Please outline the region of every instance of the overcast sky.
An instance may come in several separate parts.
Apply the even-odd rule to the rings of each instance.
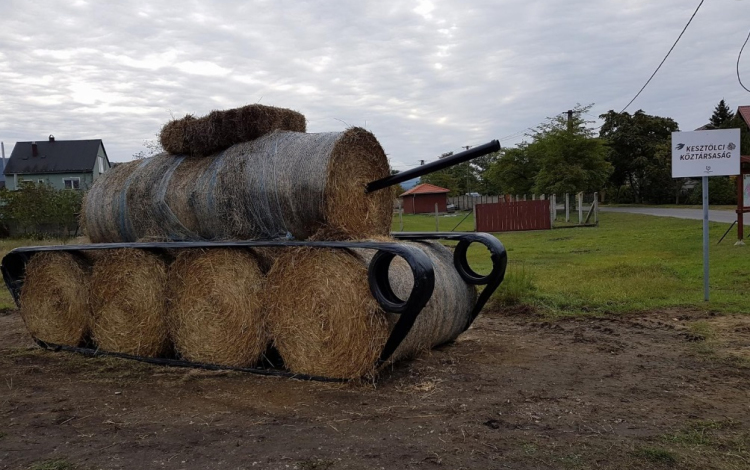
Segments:
[[[507,147],[520,142],[522,131],[578,104],[594,103],[590,119],[613,108],[619,112],[651,75],[697,6],[700,0],[529,0],[229,1],[87,1],[1,0],[0,5],[0,137],[9,156],[15,141],[44,140],[51,133],[61,140],[102,138],[111,161],[127,161],[171,118],[257,103],[297,109],[308,117],[308,132],[338,131],[354,125],[366,127],[377,136],[395,168],[405,169],[449,151],[498,139]],[[654,80],[629,109],[674,118],[685,131],[704,125],[721,97],[733,108],[750,104],[750,94],[739,86],[735,69],[738,52],[750,29],[750,0],[706,0],[684,37]],[[746,49],[740,68],[745,85],[750,87],[750,48]]]

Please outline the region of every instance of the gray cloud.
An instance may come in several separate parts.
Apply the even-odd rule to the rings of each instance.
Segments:
[[[0,7],[0,137],[9,149],[15,141],[40,139],[53,132],[59,139],[102,138],[113,160],[127,160],[171,118],[257,102],[296,109],[308,116],[310,132],[340,130],[349,125],[367,126],[379,138],[395,166],[402,169],[450,150],[513,135],[579,103],[596,103],[592,115],[623,108],[650,75],[696,7],[677,0],[649,1],[580,0],[535,2],[478,0],[461,2],[437,0],[360,2],[328,1],[178,1],[76,1],[4,1]],[[707,1],[660,73],[629,110],[674,117],[684,130],[704,125],[717,101],[724,97],[731,105],[750,104],[750,96],[738,86],[734,70],[737,53],[747,31],[748,0]],[[750,56],[741,67],[750,82]],[[502,143],[512,145],[523,138],[519,135]]]

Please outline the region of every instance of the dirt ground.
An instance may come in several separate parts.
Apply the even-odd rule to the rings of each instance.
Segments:
[[[14,312],[0,315],[0,468],[42,470],[140,468],[179,469],[395,469],[504,469],[625,469],[629,468],[750,469],[750,316],[713,316],[704,312],[675,310],[623,317],[547,320],[528,314],[506,315],[496,312],[483,315],[458,341],[417,360],[400,364],[374,384],[327,384],[248,375],[169,368],[116,359],[86,358],[75,354],[40,351],[25,335],[20,317]]]

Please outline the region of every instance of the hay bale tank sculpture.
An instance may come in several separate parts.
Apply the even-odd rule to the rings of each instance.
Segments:
[[[166,124],[161,133],[162,144],[173,152],[121,165],[99,179],[88,193],[82,211],[82,223],[93,244],[18,248],[2,260],[2,273],[31,335],[41,347],[98,355],[110,355],[169,365],[241,370],[261,374],[336,381],[374,377],[384,365],[451,340],[467,329],[503,278],[507,261],[505,249],[495,237],[479,233],[449,234],[407,233],[389,235],[392,205],[389,186],[499,150],[495,141],[391,177],[385,154],[373,134],[357,127],[339,133],[305,134],[304,116],[293,111],[255,105],[196,118],[189,116]],[[489,248],[493,272],[480,276],[469,267],[466,257],[468,246],[476,242]],[[432,240],[457,240],[454,252]],[[475,285],[486,286],[477,296]]]

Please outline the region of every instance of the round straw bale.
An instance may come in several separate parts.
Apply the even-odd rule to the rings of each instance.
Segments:
[[[463,332],[476,301],[476,288],[465,283],[454,267],[452,251],[437,241],[426,241],[424,242],[401,242],[402,244],[414,246],[422,250],[432,260],[435,277],[435,287],[432,297],[417,318],[409,333],[394,353],[392,360],[413,356],[433,347],[453,340]],[[392,261],[389,273],[389,280],[394,292],[399,298],[406,300],[413,286],[413,278],[410,267],[403,258],[397,257]],[[356,250],[368,264],[375,252],[371,250]],[[388,315],[391,325],[399,319],[397,315]]]
[[[208,250],[186,250],[179,253],[169,272],[169,318],[170,330],[177,352],[186,360],[237,367],[249,367],[258,363],[269,342],[265,326],[265,311],[263,294],[265,278],[253,253],[242,249],[212,249]]]
[[[308,248],[292,250],[279,257],[268,275],[269,330],[275,345],[288,368],[294,372],[340,378],[354,378],[373,375],[375,364],[393,327],[400,317],[396,315],[384,313],[371,295],[367,279],[367,268],[369,261],[375,252],[370,250],[355,250],[356,254],[346,251]],[[432,297],[417,319],[409,333],[390,359],[392,361],[412,356],[422,351],[454,339],[463,331],[475,302],[475,289],[464,282],[453,267],[451,251],[437,243],[416,243],[433,261],[435,273],[435,290]],[[405,300],[412,289],[413,279],[408,263],[397,257],[391,264],[389,279],[395,294]]]
[[[96,181],[86,200],[84,209],[87,232],[93,242],[129,242],[148,239],[187,240],[263,239],[284,237],[290,234],[298,239],[357,239],[387,235],[390,229],[392,202],[389,190],[365,194],[366,183],[389,175],[387,158],[374,136],[363,129],[353,128],[341,133],[309,134],[277,131],[253,141],[235,145],[210,159],[178,157],[163,154],[116,168]]]
[[[221,111],[213,111],[206,116],[199,118],[189,115],[165,124],[160,133],[160,142],[165,151],[174,154],[197,156],[207,156],[225,149],[235,144],[256,139],[275,130],[306,132],[306,121],[304,115],[292,110],[256,104],[238,108]]]
[[[20,300],[20,313],[30,334],[35,338],[51,343],[78,347],[88,333],[90,325],[89,294],[89,269],[80,258],[68,252],[43,252],[34,255],[27,265]]]
[[[288,369],[294,372],[337,378],[357,378],[372,374],[375,363],[388,336],[388,323],[369,291],[366,267],[360,258],[348,251],[310,248],[295,248],[278,257],[268,276],[268,324],[273,342]]]
[[[372,134],[361,128],[352,128],[345,132],[337,142],[332,152],[327,169],[327,180],[324,198],[324,210],[325,218],[323,230],[315,237],[321,239],[354,239],[389,234],[393,212],[391,191],[382,190],[367,194],[364,191],[369,182],[387,176],[390,170],[387,159],[381,146]]]
[[[97,180],[92,186],[83,201],[82,211],[80,219],[86,234],[93,243],[98,243],[114,241],[135,241],[129,215],[126,210],[126,195],[130,177],[139,166],[143,164],[143,160],[134,160],[114,167],[102,175]],[[117,240],[113,239],[113,234],[118,234]]]
[[[103,350],[148,357],[156,357],[166,352],[169,346],[166,319],[166,304],[167,266],[164,260],[155,254],[136,249],[108,250],[100,255],[94,264],[91,280],[91,302],[93,318],[92,336],[98,347]]]

